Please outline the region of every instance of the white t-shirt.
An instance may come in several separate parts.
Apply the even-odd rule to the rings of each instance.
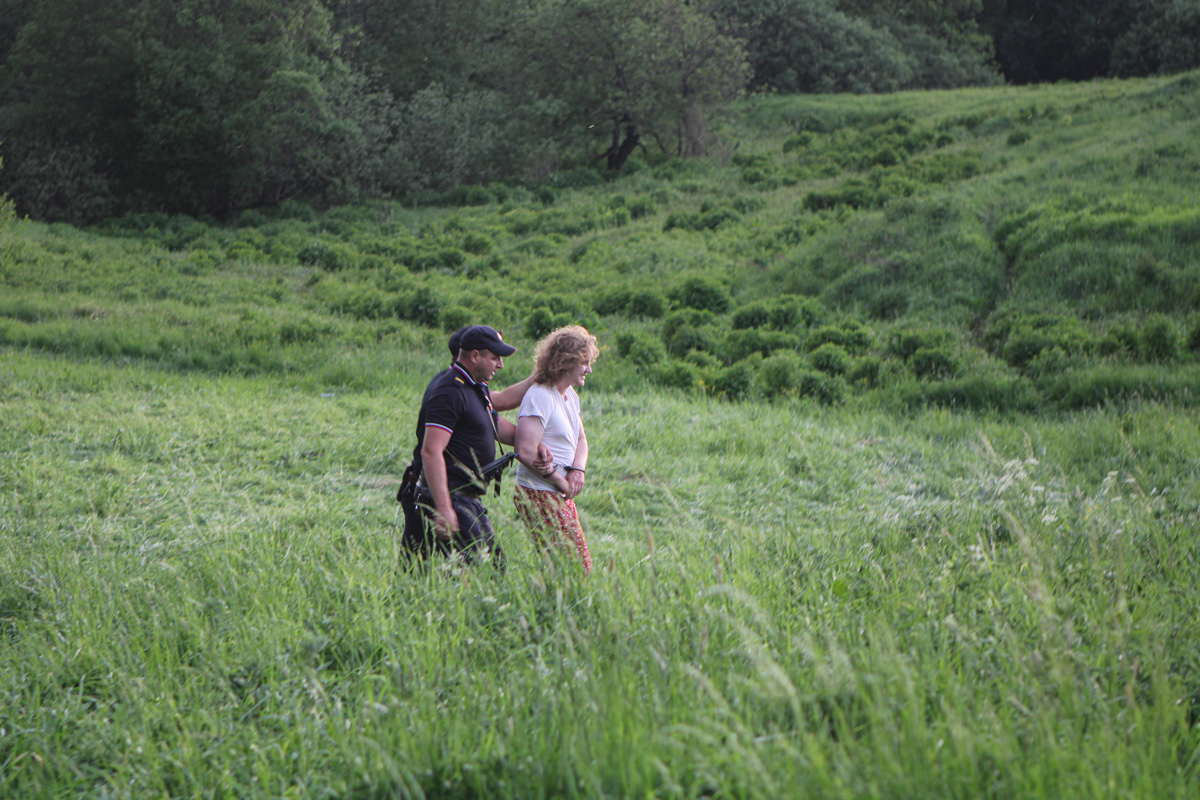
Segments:
[[[534,417],[541,421],[544,430],[542,442],[550,449],[555,464],[562,466],[572,466],[582,429],[579,398],[573,387],[568,387],[564,396],[553,386],[534,384],[528,388],[518,411],[518,425],[520,417]],[[519,464],[516,477],[518,484],[533,489],[558,491],[557,487],[551,482],[529,469],[523,464]]]

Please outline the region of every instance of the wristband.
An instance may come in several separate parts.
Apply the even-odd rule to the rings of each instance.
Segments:
[[[578,471],[585,474],[585,469],[571,466],[566,466],[562,468],[568,472]]]

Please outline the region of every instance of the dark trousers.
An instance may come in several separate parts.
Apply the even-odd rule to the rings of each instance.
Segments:
[[[423,561],[433,554],[448,556],[453,552],[459,552],[467,563],[476,563],[484,553],[489,553],[494,566],[502,572],[505,568],[505,558],[479,496],[462,492],[451,493],[451,501],[459,522],[459,531],[455,533],[450,543],[436,537],[433,524],[434,506],[432,497],[422,488],[411,502],[401,502],[405,517],[405,525],[402,543],[408,563]]]

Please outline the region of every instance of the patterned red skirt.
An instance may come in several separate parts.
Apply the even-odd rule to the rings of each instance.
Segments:
[[[574,548],[583,563],[586,572],[591,573],[592,563],[590,553],[573,499],[567,499],[557,492],[532,489],[518,484],[514,496],[514,501],[518,514],[529,529],[540,546],[548,550],[554,547]]]

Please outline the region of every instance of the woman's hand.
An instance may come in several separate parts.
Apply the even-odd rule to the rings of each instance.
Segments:
[[[585,477],[584,471],[580,469],[572,469],[567,472],[566,480],[570,491],[566,494],[572,498],[578,495],[584,487]]]
[[[569,499],[573,497],[571,485],[563,470],[558,467],[554,467],[552,472],[546,475],[546,479],[553,483],[559,492]]]

